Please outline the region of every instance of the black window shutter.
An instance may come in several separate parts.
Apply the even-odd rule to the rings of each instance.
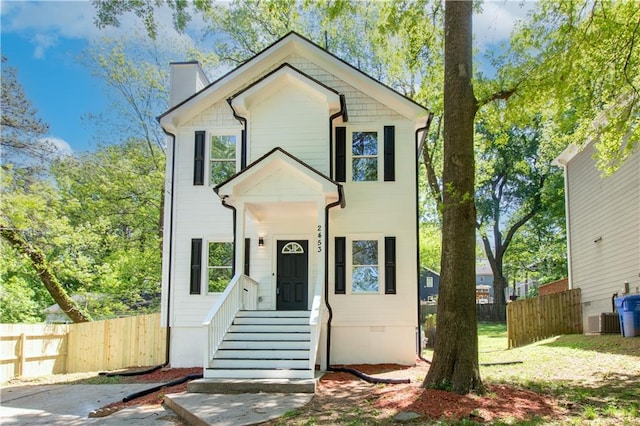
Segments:
[[[202,239],[191,239],[191,264],[190,287],[190,294],[200,294],[201,292],[202,261]]]
[[[335,180],[338,182],[346,182],[346,127],[336,127],[335,131],[336,133],[336,161]]]
[[[194,168],[193,185],[204,185],[205,159],[205,131],[196,131],[195,134],[194,159]]]
[[[335,237],[335,294],[345,294],[346,290],[346,237]]]
[[[247,143],[245,130],[243,129],[241,132],[241,170],[245,169],[247,165]]]
[[[385,237],[385,294],[396,294],[396,237]]]
[[[245,238],[244,255],[244,275],[249,276],[250,276],[250,247],[251,239],[249,238]]]
[[[384,181],[395,181],[395,126],[385,126],[384,129]]]

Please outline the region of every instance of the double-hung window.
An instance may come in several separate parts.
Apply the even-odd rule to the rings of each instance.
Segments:
[[[233,258],[234,254],[233,247],[233,243],[229,242],[209,242],[208,247],[208,293],[214,293],[223,292],[231,280],[233,271]]]
[[[336,236],[334,242],[335,254],[335,276],[335,294],[397,294],[396,267],[396,236],[386,236],[382,238],[351,237],[351,238]]]
[[[230,178],[236,171],[237,135],[212,135],[210,139],[210,183],[213,185],[221,183]]]
[[[352,181],[378,181],[378,155],[379,151],[378,140],[378,131],[353,131],[352,136],[351,153]]]
[[[380,286],[379,259],[379,253],[378,240],[352,240],[352,251],[351,255],[352,273],[352,293],[378,293]]]
[[[376,126],[372,128],[355,129],[348,132],[347,127],[341,126],[335,128],[335,179],[339,182],[345,182],[349,180],[353,182],[377,182],[381,181],[392,182],[396,180],[395,164],[396,160],[395,125],[386,125],[381,128]]]

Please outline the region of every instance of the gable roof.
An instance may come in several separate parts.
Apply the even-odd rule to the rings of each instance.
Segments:
[[[330,106],[330,112],[340,111],[340,94],[335,90],[316,80],[285,62],[280,66],[266,75],[231,96],[229,99],[237,112],[245,114],[250,106],[256,99],[260,100],[279,90],[284,86],[294,86],[315,97],[320,98]]]
[[[406,97],[317,45],[308,39],[295,32],[290,32],[257,54],[190,97],[181,102],[158,117],[159,122],[165,130],[171,130],[188,120],[204,109],[224,99],[251,80],[256,78],[268,68],[284,60],[289,54],[296,53],[313,61],[342,80],[402,115],[412,120],[428,114],[427,108]]]
[[[345,203],[342,185],[297,158],[280,147],[276,147],[268,152],[239,172],[235,174],[225,181],[217,185],[213,188],[214,192],[223,199],[233,194],[236,187],[246,182],[253,180],[259,180],[264,177],[257,176],[261,170],[266,169],[269,165],[277,162],[281,164],[286,164],[290,169],[294,169],[320,187],[325,196],[329,198],[336,198],[340,203],[341,207],[345,207]]]

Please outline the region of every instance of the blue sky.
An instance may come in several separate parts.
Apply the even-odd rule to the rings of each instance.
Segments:
[[[134,17],[128,16],[121,19],[121,28],[98,30],[93,23],[94,9],[89,1],[28,1],[0,0],[1,54],[9,59],[6,65],[16,68],[19,81],[23,87],[27,97],[38,112],[39,117],[51,126],[48,138],[55,140],[64,152],[78,152],[96,149],[95,128],[81,118],[88,114],[108,113],[109,102],[106,98],[106,88],[101,81],[91,76],[91,71],[79,63],[78,58],[84,49],[105,36],[115,39],[136,31],[141,25]],[[474,29],[477,48],[506,41],[516,19],[524,16],[531,3],[520,6],[521,1],[487,1],[484,5],[482,14],[474,17]],[[193,45],[197,44],[188,36],[176,34],[171,28],[169,12],[165,11],[157,15],[164,28],[162,34],[168,41],[177,40]],[[193,34],[202,31],[202,22],[193,19]]]

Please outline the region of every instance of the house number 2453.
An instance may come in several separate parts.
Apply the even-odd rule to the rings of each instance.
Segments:
[[[317,228],[317,252],[320,253],[322,252],[322,225],[318,225]]]

